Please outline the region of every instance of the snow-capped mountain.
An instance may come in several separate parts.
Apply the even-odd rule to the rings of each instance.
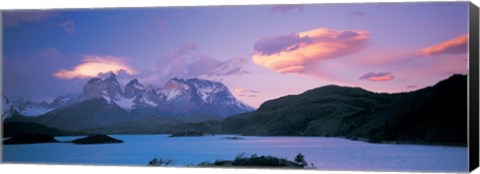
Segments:
[[[77,99],[74,95],[70,94],[66,94],[68,95],[62,95],[57,97],[50,103],[50,107],[53,108],[57,108],[65,106],[76,102],[77,100]]]
[[[164,88],[160,92],[164,94],[166,100],[174,110],[172,110],[172,114],[177,115],[187,115],[192,114],[209,115],[215,115],[223,117],[254,110],[253,108],[243,103],[235,98],[226,86],[221,83],[212,81],[199,79],[197,78],[185,79],[173,78],[166,83]]]
[[[253,108],[243,103],[234,97],[227,87],[221,83],[212,81],[194,78],[188,79],[173,78],[166,82],[162,88],[156,88],[151,85],[143,85],[135,78],[125,85],[123,93],[119,81],[118,83],[115,74],[111,73],[108,78],[93,78],[87,81],[83,88],[83,92],[78,98],[71,95],[66,95],[58,97],[50,103],[46,102],[32,102],[28,100],[21,102],[22,104],[13,104],[15,111],[24,116],[37,115],[41,115],[34,122],[65,130],[78,130],[89,129],[121,123],[127,123],[133,119],[153,118],[168,118],[190,122],[202,121],[227,117],[233,115],[254,110]],[[12,103],[10,99],[8,102]]]
[[[67,95],[60,96],[56,98],[51,102],[43,101],[33,101],[29,99],[25,98],[14,99],[10,99],[3,95],[2,104],[2,114],[4,119],[12,115],[13,111],[26,117],[34,117],[39,116],[54,110],[61,107],[74,103],[76,99],[73,95]]]
[[[146,87],[137,80],[139,79],[134,79],[125,85],[123,93],[120,86],[113,72],[107,79],[96,78],[92,78],[85,84],[83,95],[84,100],[95,98],[103,98],[112,104],[115,104],[135,116],[156,115],[183,117],[188,117],[197,115],[201,116],[205,115],[219,117],[224,117],[244,112],[252,111],[253,108],[241,102],[234,97],[226,86],[221,83],[212,81],[194,78],[188,79],[173,78],[166,82],[163,88],[155,89],[151,84]]]
[[[93,78],[91,79],[84,85],[83,90],[83,96],[81,96],[85,99],[89,99],[102,97],[106,99],[107,101],[111,101],[117,99],[118,99],[123,96],[121,90],[120,85],[116,78],[116,76],[114,73],[110,73],[109,77],[104,79],[98,78]]]
[[[142,84],[141,85],[137,79],[134,79],[127,83],[124,90],[124,97],[127,98],[132,98],[145,92],[145,88]]]
[[[6,119],[12,116],[12,114],[13,113],[9,112],[12,108],[12,105],[8,98],[4,95],[2,95],[2,120]]]

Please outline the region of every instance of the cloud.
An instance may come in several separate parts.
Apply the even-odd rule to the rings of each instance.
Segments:
[[[272,13],[282,13],[284,14],[296,9],[300,10],[298,11],[303,11],[304,6],[302,5],[274,5],[271,10]]]
[[[254,55],[252,56],[253,62],[264,67],[275,70],[279,73],[300,73],[306,70],[309,64],[323,60],[332,59],[352,54],[361,50],[366,46],[368,39],[370,35],[369,32],[360,30],[338,30],[323,28],[319,28],[313,30],[292,34],[274,37],[265,37],[256,42],[254,47],[255,49]]]
[[[258,97],[259,92],[255,90],[248,89],[236,88],[238,89],[234,89],[234,93],[236,96],[243,97]]]
[[[424,57],[445,54],[456,54],[467,53],[468,45],[468,34],[465,34],[458,36],[450,40],[442,42],[432,46],[425,48],[420,51],[420,56]]]
[[[110,72],[118,73],[122,71],[129,74],[133,74],[136,72],[132,68],[127,65],[119,58],[108,56],[85,56],[81,62],[84,62],[78,65],[71,70],[62,69],[52,75],[58,78],[63,79],[86,78],[96,77],[100,75],[105,73]]]
[[[363,80],[378,81],[389,81],[394,79],[394,75],[392,73],[388,72],[383,72],[379,73],[369,72],[360,77],[359,80]]]
[[[225,76],[246,74],[251,72],[244,70],[245,63],[249,63],[247,59],[239,58],[234,58],[223,60],[214,59],[207,55],[203,54],[198,54],[197,45],[193,43],[186,43],[177,49],[169,51],[167,54],[159,58],[156,62],[156,66],[152,69],[144,70],[140,78],[148,83],[161,83],[171,78],[177,77],[180,78],[189,78],[198,77],[208,79],[218,79]]]
[[[202,76],[202,75],[207,76],[226,76],[238,74],[246,74],[250,72],[243,70],[243,65],[248,61],[244,59],[230,59],[223,61],[216,60],[211,58],[207,56],[202,56],[197,58],[187,66],[187,76],[193,77]]]
[[[4,12],[3,15],[4,25],[12,27],[16,27],[22,23],[33,22],[37,22],[44,21],[48,19],[57,15],[56,13],[49,11],[41,11],[38,10],[34,11],[18,11]]]
[[[302,37],[301,37],[297,34],[291,34],[289,35],[285,35],[271,38],[267,37],[262,38],[258,41],[255,43],[254,48],[259,54],[268,56],[283,51],[293,51],[297,49],[303,44],[308,44],[312,42],[312,41],[308,36]]]
[[[75,25],[73,21],[72,20],[68,20],[64,22],[58,24],[59,27],[63,28],[64,31],[69,34],[76,33]]]

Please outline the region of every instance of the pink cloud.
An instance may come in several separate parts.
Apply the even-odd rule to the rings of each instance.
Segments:
[[[266,55],[270,55],[278,53],[284,51],[292,51],[297,49],[303,44],[308,44],[312,42],[312,41],[308,36],[302,37],[301,37],[297,34],[289,34],[291,35],[286,35],[275,37],[265,37],[256,42],[254,46],[255,51],[259,54]]]
[[[19,25],[20,23],[31,22],[38,22],[46,20],[57,15],[56,13],[49,11],[43,11],[37,10],[35,11],[17,11],[7,12],[3,13],[3,17],[4,23],[7,26],[15,27]]]
[[[265,37],[256,42],[254,55],[252,56],[253,62],[264,67],[275,70],[279,73],[300,73],[307,70],[309,64],[317,62],[321,60],[332,59],[352,54],[361,50],[365,47],[370,34],[366,31],[356,30],[338,30],[322,28],[312,30],[288,35],[273,37]]]
[[[102,74],[110,72],[118,73],[122,71],[130,75],[136,73],[133,69],[124,63],[120,58],[109,56],[85,56],[82,61],[82,63],[76,66],[71,70],[62,69],[52,75],[58,78],[63,79],[86,78],[97,77]]]
[[[379,81],[389,81],[394,79],[394,75],[392,73],[388,72],[384,72],[378,73],[370,72],[365,74],[358,79],[362,80]]]
[[[300,11],[303,11],[304,6],[302,5],[275,5],[274,7],[273,5],[271,12],[274,13],[282,13],[284,14],[296,9]]]
[[[68,20],[64,22],[58,24],[59,27],[63,28],[64,31],[69,34],[76,33],[75,25],[73,21],[72,20]]]
[[[247,97],[251,98],[254,97],[258,97],[258,93],[259,93],[258,91],[249,89],[237,88],[238,89],[234,89],[234,94],[238,97]]]
[[[420,56],[425,57],[427,56],[431,56],[443,54],[452,54],[467,53],[468,45],[468,34],[465,34],[458,36],[450,40],[442,42],[432,46],[425,48],[420,51]]]

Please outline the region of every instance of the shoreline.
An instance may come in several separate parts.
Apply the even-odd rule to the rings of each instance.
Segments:
[[[247,137],[245,136],[262,137],[287,137],[310,138],[339,138],[348,140],[355,141],[363,142],[373,144],[386,144],[409,145],[418,145],[437,146],[460,147],[468,147],[467,144],[453,143],[446,143],[426,142],[404,141],[381,141],[383,140],[377,141],[372,139],[356,137],[351,138],[347,137],[339,136],[303,136],[281,135],[270,135],[266,136],[260,135],[252,135],[230,134],[205,134],[202,136],[194,136],[197,137],[215,136],[219,135],[230,136],[236,137],[234,136],[240,136]],[[107,134],[110,135],[133,135],[131,136],[140,135],[162,135],[169,136],[172,135],[168,133],[148,134],[137,134],[139,133],[132,134],[128,134],[122,133],[118,134],[112,133],[114,134]],[[62,135],[58,136],[54,136],[57,137],[77,137],[86,136],[84,135]],[[2,137],[4,141],[5,140],[10,138],[12,137]],[[192,137],[190,136],[180,136],[176,138],[187,137]]]
[[[340,136],[303,136],[281,135],[270,135],[266,136],[258,135],[253,135],[231,134],[208,134],[208,133],[201,136],[180,136],[175,138],[188,137],[200,137],[215,136],[219,135],[228,136],[236,136],[249,137],[247,136],[256,137],[288,137],[309,138],[339,138],[347,140],[362,142],[368,143],[371,144],[388,144],[409,145],[417,145],[438,146],[459,147],[468,147],[467,144],[451,143],[445,143],[425,142],[403,141],[375,141],[371,139],[365,138],[355,137],[357,138],[352,138]],[[169,136],[172,134],[167,134],[159,133],[157,134],[107,134],[110,135],[162,135]]]

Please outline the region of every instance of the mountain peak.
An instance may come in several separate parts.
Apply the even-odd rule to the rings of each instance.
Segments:
[[[102,80],[102,79],[97,77],[95,78],[90,79],[84,86],[83,95],[88,98],[97,97],[102,97],[108,99],[108,101],[115,98],[119,97],[122,93],[121,92],[120,85],[117,80],[116,76],[113,72],[109,72],[109,77],[106,78]]]
[[[102,81],[102,79],[97,77],[93,78],[90,78],[92,79],[88,80],[87,84],[92,84],[101,83]]]
[[[124,89],[125,89],[124,97],[131,98],[136,96],[144,92],[145,91],[145,87],[135,78],[128,83],[127,84]]]
[[[116,78],[116,77],[115,73],[111,72],[109,72],[109,76],[103,80],[106,82],[118,82]]]
[[[216,106],[220,108],[230,108],[227,110],[221,110],[215,111],[219,115],[223,116],[227,116],[233,113],[238,113],[247,112],[253,110],[253,108],[243,103],[235,98],[230,91],[227,86],[219,82],[208,80],[196,78],[180,79],[182,78],[172,78],[166,83],[164,89],[160,90],[165,96],[167,101],[175,103],[180,106],[194,106],[205,107],[203,108],[194,108],[199,110],[197,112],[205,112],[206,106]],[[215,108],[207,108],[210,110],[215,110]]]
[[[134,79],[130,81],[127,85],[130,84],[139,84],[139,82],[137,78],[134,78]]]
[[[175,78],[171,78],[168,82],[181,83],[186,83],[187,81],[187,80],[183,78],[173,77]]]

